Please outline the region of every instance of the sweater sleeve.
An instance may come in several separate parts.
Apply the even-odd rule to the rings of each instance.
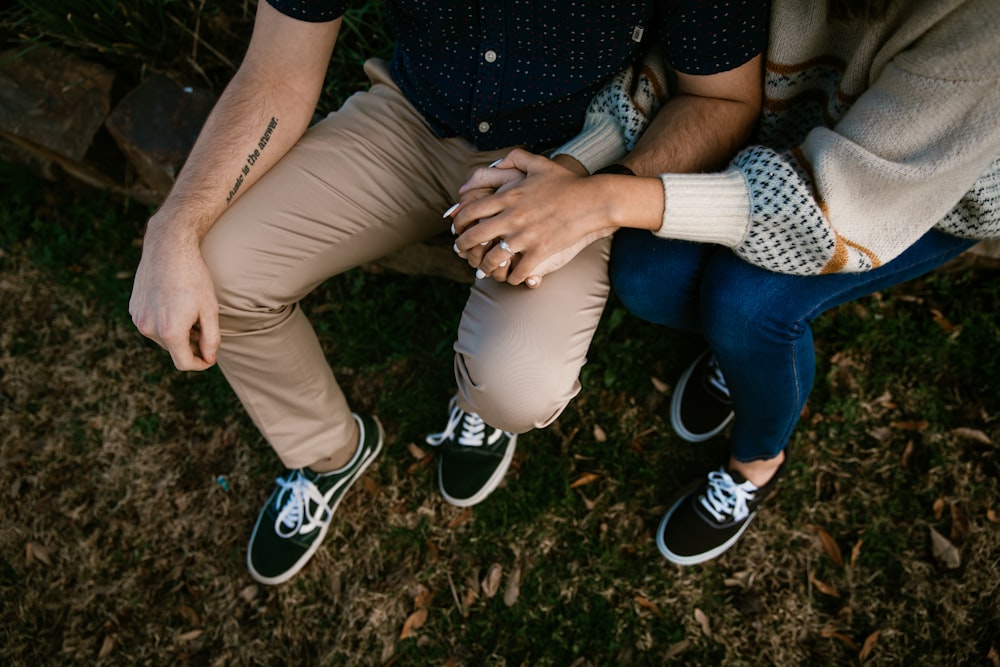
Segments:
[[[667,89],[665,67],[660,50],[654,48],[638,61],[615,76],[594,97],[588,107],[581,132],[568,142],[550,153],[550,158],[564,153],[576,159],[591,173],[618,161],[631,151],[637,141],[667,97]]]
[[[970,2],[891,61],[834,128],[815,127],[795,150],[780,152],[756,145],[739,153],[725,174],[700,176],[663,175],[667,206],[658,236],[727,244],[745,260],[773,271],[802,275],[870,270],[892,260],[932,228],[971,238],[1000,236],[1000,179],[1000,42],[993,33],[999,13],[989,2]],[[729,194],[721,200],[714,192]]]

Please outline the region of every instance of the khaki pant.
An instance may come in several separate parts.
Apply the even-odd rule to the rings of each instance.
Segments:
[[[298,301],[327,278],[440,233],[451,225],[440,214],[456,200],[457,190],[475,168],[488,164],[508,151],[478,152],[463,138],[439,139],[393,84],[383,62],[371,61],[364,66],[373,84],[369,91],[352,95],[342,108],[308,130],[300,142],[217,221],[203,241],[202,250],[217,285],[222,335],[218,364],[255,423],[288,468],[304,467],[354,444],[349,437],[354,425],[348,405]],[[607,239],[591,246],[534,290],[481,279],[473,286],[463,313],[455,345],[455,370],[460,407],[480,414],[490,425],[519,433],[550,424],[579,390],[578,375],[608,296],[607,262],[611,239]]]

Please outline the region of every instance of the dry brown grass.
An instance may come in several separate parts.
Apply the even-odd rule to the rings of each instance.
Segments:
[[[389,438],[386,453],[343,504],[326,545],[298,579],[276,589],[256,585],[244,569],[245,543],[254,517],[277,470],[275,461],[217,375],[186,376],[172,371],[164,354],[143,344],[124,316],[87,292],[58,284],[16,247],[0,255],[0,487],[6,514],[0,528],[0,662],[9,665],[470,665],[841,664],[928,665],[1000,664],[1000,487],[997,458],[1000,406],[996,395],[964,400],[972,384],[951,367],[930,378],[935,362],[902,355],[893,374],[869,375],[879,353],[828,327],[818,345],[825,375],[794,443],[796,462],[773,508],[763,513],[737,548],[711,564],[682,570],[660,560],[652,537],[659,515],[677,487],[719,451],[695,450],[674,440],[663,418],[664,395],[649,384],[648,373],[670,381],[683,362],[654,347],[639,376],[605,387],[596,379],[553,430],[525,438],[506,487],[471,514],[443,504],[435,493],[432,460],[418,460],[406,445],[420,441],[401,406],[416,400],[435,404],[424,411],[437,416],[449,388],[429,397],[410,378],[422,371],[422,347],[382,365],[382,375],[340,367],[349,395],[368,408],[384,402]],[[931,527],[959,548],[959,567],[949,568],[932,550]],[[834,316],[849,329],[873,314],[848,307]],[[480,583],[493,563],[501,569],[494,596]],[[927,309],[928,303],[898,299],[889,308]],[[597,424],[609,435],[605,443],[593,434]],[[615,361],[596,354],[596,367]],[[568,487],[587,472],[589,483]],[[938,417],[919,423],[928,408]],[[229,492],[215,480],[224,474]]]

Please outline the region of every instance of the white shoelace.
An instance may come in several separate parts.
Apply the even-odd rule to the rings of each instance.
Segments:
[[[730,397],[730,393],[725,379],[719,367],[716,359],[713,354],[708,363],[708,373],[707,382],[726,397]]]
[[[748,501],[753,500],[758,489],[752,482],[746,481],[741,484],[736,484],[732,477],[721,467],[718,471],[710,472],[708,476],[708,487],[704,495],[700,496],[699,500],[701,504],[717,521],[722,522],[731,519],[739,521],[747,517],[749,513]]]
[[[275,521],[275,533],[286,539],[300,533],[305,534],[328,523],[332,517],[332,511],[317,486],[303,475],[301,470],[295,470],[287,479],[279,477],[276,482],[281,489],[276,502],[281,508]]]
[[[440,433],[427,436],[426,442],[433,446],[437,446],[448,440],[454,439],[456,429],[461,423],[461,430],[457,440],[459,445],[474,447],[481,447],[486,441],[486,424],[477,413],[467,413],[461,410],[453,398],[451,405],[451,412],[445,430]],[[493,444],[504,433],[496,428],[489,439],[489,444]]]

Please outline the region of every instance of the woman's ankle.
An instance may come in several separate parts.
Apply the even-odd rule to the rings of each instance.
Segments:
[[[769,459],[757,460],[749,462],[741,462],[736,460],[731,457],[729,463],[729,468],[738,472],[746,479],[759,488],[764,486],[773,478],[785,459],[785,452],[781,451],[777,456]]]

